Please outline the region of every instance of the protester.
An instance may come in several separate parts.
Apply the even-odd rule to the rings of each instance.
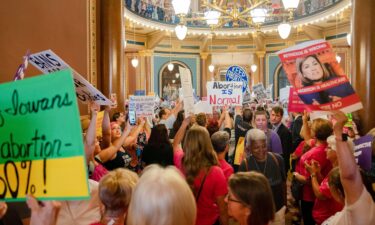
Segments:
[[[313,190],[316,197],[312,213],[315,222],[319,225],[328,218],[333,215],[337,212],[342,210],[344,202],[342,201],[338,202],[332,197],[332,193],[330,191],[330,185],[332,189],[336,183],[328,184],[330,175],[333,170],[325,177],[322,176],[319,162],[312,160],[309,162],[311,163],[305,162],[305,166],[306,170],[310,173],[310,177]],[[338,166],[336,150],[336,143],[335,136],[331,136],[327,138],[328,145],[326,150],[327,154],[327,158],[331,163],[334,168]],[[349,139],[348,142],[353,149],[353,144]],[[334,188],[340,188],[335,186]]]
[[[255,171],[263,174],[268,180],[271,187],[273,198],[275,205],[275,210],[281,212],[285,211],[286,201],[286,175],[284,167],[284,163],[283,158],[279,155],[271,152],[267,149],[266,140],[266,135],[262,130],[258,129],[253,129],[248,131],[246,135],[246,144],[245,148],[246,158],[242,162],[239,168],[239,171]],[[284,220],[283,216],[280,220]]]
[[[308,125],[308,117],[306,112],[303,117],[303,134],[305,141],[312,148],[302,155],[298,163],[297,170],[293,174],[294,178],[303,184],[303,191],[301,203],[301,207],[303,219],[305,225],[315,225],[315,222],[312,216],[312,211],[314,204],[315,200],[315,196],[311,184],[311,180],[309,172],[305,168],[305,163],[310,163],[311,160],[315,160],[320,164],[322,177],[326,177],[333,166],[327,158],[325,150],[327,146],[326,140],[332,133],[332,123],[324,119],[319,118],[314,120],[310,131],[310,127]],[[311,139],[314,137],[316,139]]]
[[[173,225],[177,224],[182,225],[194,225],[196,221],[196,213],[197,211],[194,196],[188,185],[184,179],[176,169],[172,167],[162,168],[156,165],[152,165],[145,168],[134,191],[129,207],[129,211],[126,224],[129,225]]]
[[[145,166],[156,163],[164,167],[171,165],[173,165],[173,149],[172,145],[169,140],[168,135],[167,127],[163,124],[158,124],[152,128],[150,137],[146,145],[143,150],[143,154],[142,159],[145,164]]]
[[[125,224],[128,208],[133,191],[135,186],[138,181],[138,177],[136,173],[125,169],[117,169],[110,172],[105,176],[101,180],[99,184],[99,194],[100,200],[104,206],[104,211],[100,220],[100,222],[91,224],[94,225],[104,225],[111,224],[116,225]]]
[[[239,172],[231,176],[228,183],[229,189],[225,200],[228,205],[228,215],[232,217],[241,225],[267,225],[274,219],[275,209],[270,185],[267,179],[263,174],[256,172]]]
[[[220,220],[220,223],[226,225],[228,222],[227,210],[224,198],[227,193],[226,179],[222,170],[218,165],[218,161],[215,153],[213,149],[209,135],[205,128],[195,125],[188,130],[185,138],[184,138],[186,130],[190,123],[190,117],[184,120],[184,121],[175,137],[173,145],[174,149],[174,163],[185,175],[187,181],[195,196],[197,204],[197,225],[211,225]],[[178,147],[183,138],[184,140],[183,146],[184,151]]]
[[[254,119],[255,127],[258,129],[262,130],[266,135],[267,140],[266,138],[267,149],[272,152],[280,154],[284,153],[283,152],[280,138],[277,134],[277,133],[272,130],[268,128],[268,123],[267,114],[265,110],[256,110],[254,114]]]
[[[219,159],[219,164],[224,173],[225,176],[228,182],[229,177],[234,173],[234,171],[231,165],[225,160],[225,156],[229,149],[229,144],[230,136],[227,132],[223,131],[216,131],[211,137],[211,142],[214,149],[217,155],[218,161]]]
[[[284,159],[285,171],[287,172],[289,169],[289,162],[290,154],[295,150],[293,149],[292,148],[292,138],[291,133],[288,128],[284,125],[282,121],[284,113],[284,112],[283,108],[279,106],[276,106],[272,108],[271,112],[270,121],[272,125],[272,130],[276,132],[278,134],[281,141],[282,149],[282,155]]]
[[[340,178],[343,188],[345,196],[345,206],[342,211],[339,212],[322,223],[324,225],[343,225],[347,224],[366,225],[370,225],[375,224],[375,204],[365,187],[362,181],[361,175],[351,148],[342,135],[344,126],[347,121],[345,114],[339,111],[333,112],[333,116],[336,120],[334,128],[334,133],[336,140],[337,157],[340,171]]]

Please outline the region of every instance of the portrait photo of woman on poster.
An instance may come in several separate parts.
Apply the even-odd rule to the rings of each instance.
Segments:
[[[298,77],[301,81],[303,87],[305,87],[322,84],[327,81],[328,81],[341,77],[335,74],[329,63],[322,63],[316,55],[310,55],[303,58],[298,58],[296,61],[297,71]],[[325,90],[309,94],[299,95],[300,99],[306,103],[304,104],[316,105],[325,104],[331,102],[337,101],[344,97],[354,94],[354,91],[348,81],[344,83]]]

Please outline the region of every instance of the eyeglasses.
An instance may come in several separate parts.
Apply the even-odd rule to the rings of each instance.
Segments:
[[[228,193],[225,197],[229,203],[231,201],[232,202],[236,202],[241,204],[245,204],[243,202],[235,199],[231,198],[229,194]]]

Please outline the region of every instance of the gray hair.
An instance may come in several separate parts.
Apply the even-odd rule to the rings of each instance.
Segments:
[[[337,150],[336,145],[336,139],[335,135],[332,135],[328,137],[327,140],[328,145],[331,149],[335,151]],[[353,142],[349,137],[347,141],[346,141],[348,144],[350,149],[354,152],[354,144]]]
[[[226,147],[229,142],[230,137],[229,136],[228,132],[224,131],[216,131],[211,137],[211,142],[215,151],[215,152],[220,153],[224,151]]]
[[[256,128],[252,128],[254,129],[250,129],[246,134],[245,141],[245,147],[250,147],[252,141],[267,140],[266,134],[261,130]]]

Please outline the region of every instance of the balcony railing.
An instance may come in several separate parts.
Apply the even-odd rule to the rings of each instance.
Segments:
[[[132,12],[140,16],[153,21],[162,23],[167,24],[179,24],[179,18],[175,15],[172,7],[166,8],[164,4],[164,0],[125,0],[125,7]],[[294,17],[295,20],[303,19],[304,18],[321,12],[335,6],[335,5],[344,0],[301,0],[299,6],[295,12]],[[276,8],[272,8],[272,6],[268,6],[267,10],[268,14],[275,15],[266,18],[264,25],[271,25],[282,21],[282,16],[276,16],[280,13],[280,9]],[[191,21],[187,22],[187,27],[209,28],[205,21],[199,20],[201,21]],[[199,13],[195,12],[189,12],[188,17],[203,17],[203,12]],[[245,23],[239,20],[238,24],[240,28],[245,28],[249,26]],[[224,28],[232,28],[233,24],[232,22],[229,22],[224,25]]]

